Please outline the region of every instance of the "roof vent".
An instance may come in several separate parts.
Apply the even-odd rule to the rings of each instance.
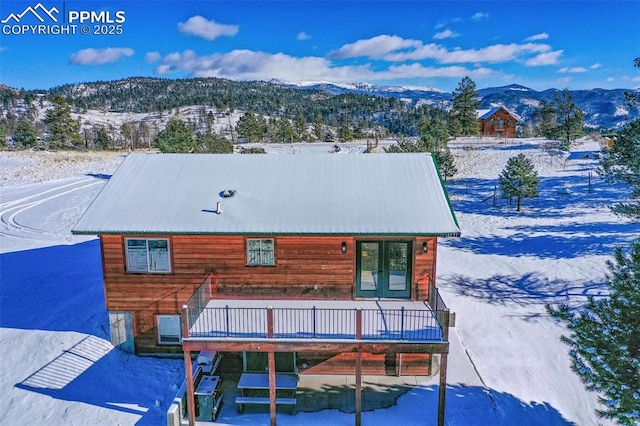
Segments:
[[[222,197],[224,198],[228,198],[233,197],[236,192],[235,190],[224,190],[222,193]]]

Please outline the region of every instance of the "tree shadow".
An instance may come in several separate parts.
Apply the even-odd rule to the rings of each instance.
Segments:
[[[626,244],[635,235],[640,234],[640,225],[629,223],[595,223],[586,225],[546,226],[520,226],[515,228],[518,232],[501,235],[492,235],[472,237],[464,237],[454,240],[447,240],[442,244],[464,251],[468,251],[477,254],[489,254],[515,257],[528,256],[544,259],[569,259],[592,255],[610,255],[617,246]],[[585,229],[591,229],[592,233],[586,233]]]
[[[466,296],[481,300],[493,305],[504,305],[508,303],[514,303],[520,306],[543,305],[559,303],[566,303],[571,297],[604,296],[608,294],[608,290],[603,282],[598,281],[566,280],[557,279],[553,280],[539,273],[533,272],[521,276],[496,274],[488,278],[475,278],[459,274],[442,277],[441,281],[444,285],[462,296]]]
[[[21,329],[57,331],[75,331],[104,337],[108,336],[108,319],[105,306],[99,241],[96,239],[85,242],[71,245],[62,245],[0,254],[0,263],[2,282],[0,286],[0,326]]]
[[[502,198],[498,182],[498,176],[490,179],[468,178],[447,182],[446,187],[455,211],[463,213],[485,215],[508,218],[526,216],[540,218],[554,218],[569,217],[579,210],[587,212],[595,208],[608,208],[628,196],[630,187],[623,183],[609,183],[602,179],[594,172],[589,177],[589,170],[585,169],[580,175],[573,175],[554,177],[541,177],[539,187],[540,195],[534,199],[522,199],[523,211],[517,212],[514,206],[508,206],[508,200]],[[494,192],[496,195],[494,203]]]

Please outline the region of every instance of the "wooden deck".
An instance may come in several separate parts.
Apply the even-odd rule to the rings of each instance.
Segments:
[[[328,342],[349,340],[415,342],[434,343],[443,341],[443,332],[435,313],[427,303],[397,300],[336,301],[260,300],[235,300],[213,299],[196,315],[190,315],[188,340],[263,339],[271,338],[276,339],[322,341]],[[273,335],[269,336],[269,310],[273,318]],[[361,316],[361,323],[358,327],[358,311]]]

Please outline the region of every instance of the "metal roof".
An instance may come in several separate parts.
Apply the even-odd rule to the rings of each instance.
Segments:
[[[498,107],[493,107],[489,109],[482,109],[476,110],[476,111],[478,118],[483,120],[487,119],[496,113],[501,109],[503,109],[512,116],[518,121],[522,121],[522,120],[517,114],[510,110],[504,107],[500,106]]]
[[[167,154],[129,154],[72,230],[76,234],[264,234],[419,235],[458,236],[460,231],[442,183],[430,154],[367,154],[359,155],[333,154],[311,155]],[[235,190],[234,195],[226,199],[221,194],[226,190]],[[221,202],[221,213],[216,213],[217,202]]]

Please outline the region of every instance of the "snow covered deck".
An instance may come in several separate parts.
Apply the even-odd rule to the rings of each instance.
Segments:
[[[188,335],[184,336],[186,340],[265,339],[300,339],[316,341],[385,341],[439,343],[446,340],[437,314],[449,311],[433,311],[427,303],[398,300],[336,301],[302,300],[237,300],[211,299],[199,312],[190,310]]]

